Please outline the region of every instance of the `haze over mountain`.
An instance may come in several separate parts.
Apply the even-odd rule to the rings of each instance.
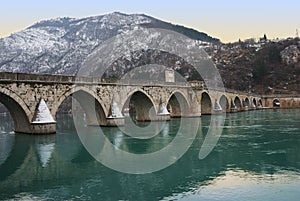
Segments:
[[[15,33],[8,37],[0,39],[0,71],[11,72],[34,73],[60,74],[73,75],[77,73],[78,69],[87,57],[100,45],[106,40],[112,38],[120,33],[136,29],[137,27],[152,28],[162,28],[178,32],[196,40],[211,43],[219,43],[219,40],[211,37],[204,33],[181,26],[175,25],[141,14],[135,14],[129,15],[117,12],[110,14],[79,19],[71,18],[60,18],[42,21],[35,24],[22,31]],[[176,62],[179,59],[173,58],[172,63]]]

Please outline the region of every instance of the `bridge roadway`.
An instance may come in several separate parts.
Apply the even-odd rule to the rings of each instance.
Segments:
[[[0,75],[0,102],[6,106],[12,116],[16,133],[39,134],[47,134],[56,132],[56,123],[55,119],[59,106],[71,95],[80,105],[86,115],[86,123],[89,125],[112,126],[119,126],[125,123],[123,114],[129,109],[129,113],[134,113],[134,117],[138,121],[163,121],[168,120],[173,117],[197,117],[208,114],[214,114],[222,112],[234,112],[265,107],[270,105],[276,98],[263,98],[258,95],[251,94],[230,90],[213,89],[213,90],[206,89],[200,82],[182,83],[171,83],[155,81],[136,81],[121,80],[115,81],[96,78],[55,75],[47,75],[8,73],[2,72]],[[300,102],[298,97],[295,104]],[[220,106],[218,111],[216,105]]]

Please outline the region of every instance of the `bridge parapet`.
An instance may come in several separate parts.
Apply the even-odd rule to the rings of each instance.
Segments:
[[[300,98],[300,94],[273,94],[271,95],[262,95],[262,98]]]
[[[89,84],[114,85],[118,85],[141,86],[166,86],[173,87],[171,86],[182,87],[190,87],[189,82],[166,82],[158,80],[150,80],[128,79],[118,79],[120,80],[112,79],[104,79],[96,77],[69,76],[63,75],[38,74],[17,73],[7,72],[0,72],[0,83],[12,82],[37,83],[45,83],[68,84]]]
[[[103,80],[99,78],[87,77],[80,77],[72,76],[60,75],[40,74],[36,74],[18,73],[4,72],[0,72],[0,82],[30,82],[41,83],[39,82],[46,83],[59,83],[57,84],[64,83],[95,83],[101,83],[104,81]]]

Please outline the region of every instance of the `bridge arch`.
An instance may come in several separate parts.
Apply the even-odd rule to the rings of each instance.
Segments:
[[[207,114],[211,114],[212,108],[212,103],[211,98],[208,93],[209,92],[203,92],[201,95],[201,114],[203,115]]]
[[[243,102],[243,107],[245,108],[249,108],[250,106],[250,102],[248,97],[247,96]]]
[[[262,99],[259,99],[258,102],[258,106],[263,107]]]
[[[222,108],[223,112],[225,112],[229,110],[229,102],[227,97],[223,94],[220,98],[219,101],[220,104]]]
[[[157,112],[153,99],[144,91],[141,89],[134,89],[128,96],[128,97],[124,103],[122,108],[122,112],[125,113],[125,110],[128,109],[129,114],[134,120],[141,121],[151,121],[156,116]]]
[[[256,98],[253,98],[252,101],[254,107],[257,107],[257,102]]]
[[[167,108],[169,112],[171,117],[181,117],[188,114],[190,106],[188,100],[185,95],[181,92],[176,90],[177,91],[172,92],[172,93],[167,101]]]
[[[238,110],[240,110],[242,108],[242,104],[240,99],[237,95],[234,100],[234,103]]]
[[[51,111],[52,116],[56,116],[59,107],[67,98],[71,96],[73,98],[78,102],[84,111],[86,115],[86,123],[89,125],[107,125],[106,122],[106,118],[108,114],[108,110],[104,107],[105,105],[101,99],[99,99],[97,95],[92,91],[87,88],[83,87],[74,87],[69,90],[62,95],[58,100],[54,106]],[[74,103],[73,101],[72,104]]]
[[[0,101],[8,110],[13,120],[14,124],[14,131],[17,132],[27,133],[31,133],[31,127],[30,123],[33,116],[33,115],[23,100],[17,95],[12,91],[5,88],[1,88],[0,91]]]

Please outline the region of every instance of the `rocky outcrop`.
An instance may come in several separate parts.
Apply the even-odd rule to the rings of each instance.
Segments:
[[[287,47],[282,51],[280,53],[281,58],[283,63],[287,65],[295,64],[299,62],[300,60],[300,51],[296,45],[291,45]]]

